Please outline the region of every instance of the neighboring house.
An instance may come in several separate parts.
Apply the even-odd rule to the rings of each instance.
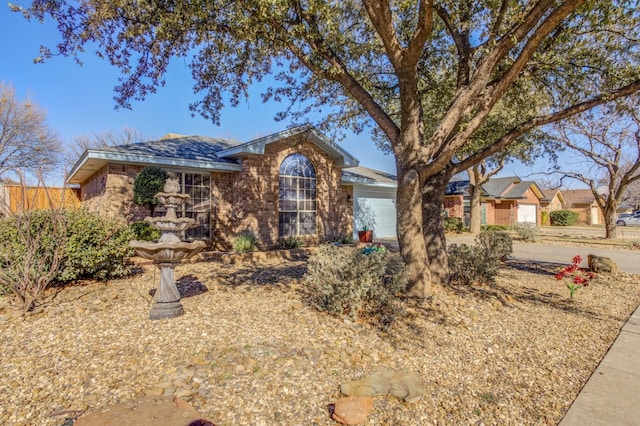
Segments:
[[[233,235],[246,230],[252,231],[265,247],[273,247],[283,238],[294,236],[312,244],[353,234],[362,226],[370,226],[378,238],[395,236],[395,176],[358,166],[358,160],[308,125],[243,143],[235,141],[196,136],[167,135],[160,140],[85,151],[70,173],[69,183],[79,184],[83,203],[89,207],[125,217],[130,221],[140,221],[150,212],[133,203],[133,183],[136,176],[145,166],[155,166],[177,175],[183,192],[192,196],[190,202],[182,207],[181,215],[196,219],[195,227],[187,231],[186,239],[203,239],[216,248],[228,248]],[[156,214],[163,214],[159,208]]]
[[[506,177],[502,178],[492,178],[482,186],[481,207],[481,224],[507,225],[528,222],[541,225],[541,210],[540,203],[546,200],[543,193],[536,183],[532,181],[522,181],[516,177]],[[470,206],[468,189],[469,185],[468,179],[449,182],[445,196],[444,206],[445,214],[451,217],[459,217],[468,222],[468,216],[470,212]]]
[[[604,224],[604,217],[591,190],[589,189],[581,189],[579,190],[562,190],[566,202],[565,209],[573,211],[579,214],[578,224],[595,225]]]
[[[550,226],[550,218],[549,214],[553,211],[563,210],[566,202],[566,201],[562,192],[558,189],[542,189],[545,197],[540,203],[541,211],[547,213],[543,216],[542,223],[543,226]]]
[[[26,186],[18,184],[10,184],[0,183],[0,215],[5,215],[34,210],[42,210],[54,208],[71,208],[80,206],[79,193],[76,189],[69,188]]]

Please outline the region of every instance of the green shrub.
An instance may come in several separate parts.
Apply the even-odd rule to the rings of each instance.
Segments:
[[[299,248],[303,246],[303,241],[299,238],[295,236],[289,236],[280,240],[279,239],[278,245],[280,249],[294,249]]]
[[[461,233],[464,229],[464,225],[462,219],[457,217],[445,217],[444,220],[444,224],[445,232]]]
[[[248,253],[254,251],[256,247],[257,243],[257,239],[252,232],[247,230],[240,233],[235,236],[232,243],[233,248],[236,253]]]
[[[550,212],[550,221],[552,226],[572,226],[576,224],[579,218],[579,214],[573,211],[567,210],[558,210]]]
[[[120,277],[130,273],[130,265],[127,258],[133,253],[128,244],[134,237],[133,231],[123,223],[114,218],[108,218],[83,210],[42,210],[29,212],[0,221],[0,237],[4,243],[0,247],[0,281],[3,292],[12,292],[19,300],[24,310],[30,309],[47,286],[53,281],[66,282],[82,278],[106,279]]]
[[[512,238],[508,233],[501,231],[482,231],[476,238],[476,244],[484,249],[488,253],[492,253],[492,255],[503,261],[507,259],[513,252],[513,245]]]
[[[309,258],[304,295],[305,301],[314,308],[338,316],[345,316],[354,320],[359,319],[383,328],[390,328],[396,318],[405,312],[397,295],[406,289],[407,281],[404,263],[398,254],[375,250],[365,253],[361,250],[353,247],[339,247],[329,244],[320,246],[318,253]]]
[[[141,221],[139,222],[135,222],[130,225],[130,227],[135,236],[135,240],[151,241],[155,241],[159,239],[161,235],[161,231],[155,228],[148,222]]]
[[[447,249],[450,277],[450,281],[458,284],[467,285],[476,283],[485,284],[490,284],[494,282],[500,267],[500,258],[484,247],[479,245],[475,246],[464,244],[452,244]]]
[[[67,211],[68,219],[68,238],[64,253],[61,269],[56,279],[65,282],[83,278],[91,278],[103,280],[125,276],[131,273],[131,266],[127,258],[135,253],[127,244],[136,237],[133,230],[119,219],[102,215],[84,210]]]
[[[522,223],[516,223],[512,225],[512,230],[514,230],[518,236],[520,240],[527,242],[533,242],[538,240],[539,235],[539,231],[537,227],[534,223],[526,222]]]
[[[484,231],[504,231],[508,230],[508,226],[506,225],[501,225],[489,224],[487,225],[482,225],[481,228]]]

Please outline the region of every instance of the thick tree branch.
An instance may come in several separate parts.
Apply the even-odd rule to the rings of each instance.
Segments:
[[[532,118],[503,136],[500,140],[462,161],[454,165],[454,174],[467,169],[477,162],[497,153],[517,139],[534,128],[562,120],[588,110],[594,107],[622,97],[630,95],[640,90],[640,80],[637,80],[630,84],[610,93],[603,94],[583,102],[549,114]]]

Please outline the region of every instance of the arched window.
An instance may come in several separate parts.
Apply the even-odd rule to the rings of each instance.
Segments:
[[[308,158],[300,154],[291,154],[284,159],[279,170],[279,237],[316,235],[316,175],[315,170]]]

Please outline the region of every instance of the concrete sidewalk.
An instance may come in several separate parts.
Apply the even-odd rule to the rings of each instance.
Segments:
[[[621,330],[619,335],[566,414],[559,424],[561,426],[594,426],[598,425],[617,426],[640,426],[640,307],[638,307]]]

